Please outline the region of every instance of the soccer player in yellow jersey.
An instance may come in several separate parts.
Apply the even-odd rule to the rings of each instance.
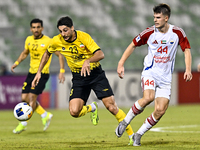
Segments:
[[[35,76],[39,67],[40,61],[43,55],[50,43],[52,39],[47,36],[42,34],[43,28],[43,21],[39,19],[35,18],[37,19],[33,19],[30,23],[31,28],[30,29],[33,35],[27,37],[25,43],[25,47],[23,51],[18,58],[16,62],[12,65],[11,70],[13,73],[15,68],[28,56],[29,52],[30,54],[30,67],[29,72],[25,81],[22,88],[22,101],[29,103],[33,110],[40,114],[42,118],[42,122],[44,126],[44,131],[47,129],[50,123],[51,119],[53,115],[49,112],[46,112],[42,107],[37,101],[37,98],[39,94],[41,94],[45,87],[46,82],[48,81],[49,75],[49,68],[51,61],[51,57],[41,72],[42,72],[41,79],[37,87],[33,88],[31,88],[31,83]],[[58,52],[54,53],[59,57],[59,61],[61,69],[61,73],[59,74],[59,78],[60,82],[64,82],[65,78],[64,77],[64,57]],[[17,133],[18,134],[25,130],[27,125],[27,121],[23,121],[19,123],[19,124],[13,131],[13,133]]]
[[[69,101],[69,109],[71,116],[76,117],[80,117],[85,115],[86,113],[91,112],[91,119],[94,125],[97,125],[99,120],[97,110],[98,112],[98,106],[96,102],[94,102],[90,105],[86,105],[89,96],[92,89],[94,91],[98,99],[102,101],[105,106],[116,118],[120,122],[126,117],[125,113],[120,109],[118,107],[114,99],[113,92],[106,77],[105,73],[102,69],[99,61],[104,58],[104,54],[100,48],[91,37],[90,35],[84,32],[80,31],[74,29],[73,23],[71,18],[67,16],[68,17],[61,17],[57,24],[58,31],[59,29],[60,35],[54,36],[48,49],[44,54],[42,59],[37,73],[32,83],[32,87],[37,87],[36,86],[40,80],[41,76],[41,72],[44,66],[50,58],[52,53],[59,51],[66,59],[69,67],[72,73],[73,78],[72,81],[73,84],[71,90]],[[126,130],[129,136],[129,138],[133,135],[133,131],[130,125],[129,125]]]

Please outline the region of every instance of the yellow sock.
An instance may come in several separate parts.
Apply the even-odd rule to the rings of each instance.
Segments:
[[[120,108],[118,112],[115,116],[119,123],[120,122],[126,117],[126,115]],[[129,125],[131,124],[129,124],[126,129],[126,131],[129,136],[133,134],[134,133],[131,126]]]
[[[86,105],[88,106],[83,106],[83,107],[78,117],[84,116],[85,114],[92,111],[92,109],[91,105]]]
[[[39,114],[42,115],[44,112],[45,114],[45,111],[41,105],[39,103],[38,106],[35,111]]]

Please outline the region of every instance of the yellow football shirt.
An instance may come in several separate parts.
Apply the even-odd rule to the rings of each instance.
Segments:
[[[53,39],[48,49],[49,53],[54,53],[52,52],[58,51],[66,58],[67,62],[68,65],[72,72],[79,73],[85,60],[93,56],[95,51],[100,50],[100,48],[91,37],[90,35],[84,32],[80,31],[75,31],[76,33],[76,38],[74,41],[70,42],[65,41],[61,35],[61,34],[58,35],[53,37]],[[92,70],[97,67],[101,65],[100,64],[99,62],[93,62],[95,63],[90,63],[90,69]]]
[[[52,39],[47,36],[43,35],[40,39],[34,39],[34,38],[33,34],[32,36],[28,36],[25,41],[25,46],[24,46],[26,50],[29,50],[30,56],[30,65],[29,72],[33,74],[36,73],[37,73],[40,63],[42,57],[44,53],[47,49]],[[44,67],[42,71],[42,73],[49,74],[49,67],[51,62],[52,56],[51,56],[48,61],[46,65]]]

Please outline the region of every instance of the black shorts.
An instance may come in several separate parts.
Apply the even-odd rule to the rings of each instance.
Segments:
[[[43,74],[42,72],[41,77],[38,84],[34,89],[32,88],[31,87],[32,82],[36,74],[32,74],[29,72],[25,81],[23,84],[22,91],[22,93],[32,93],[38,95],[42,93],[45,87],[46,83],[47,82],[49,78],[49,74]]]
[[[114,95],[106,76],[105,73],[101,68],[101,66],[100,66],[92,70],[91,71],[90,76],[87,75],[86,77],[81,76],[80,73],[72,73],[73,77],[72,82],[72,86],[69,100],[70,100],[74,98],[80,98],[84,100],[85,104],[86,104],[87,101],[91,91],[92,89],[96,95],[98,99],[100,99]]]

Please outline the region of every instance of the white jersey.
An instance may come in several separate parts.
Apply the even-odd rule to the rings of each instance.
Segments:
[[[158,31],[158,29],[153,26],[149,28],[146,29],[133,39],[135,46],[140,46],[146,44],[148,45],[148,55],[145,57],[144,62],[144,68],[142,74],[142,76],[152,76],[160,78],[162,78],[161,80],[165,82],[171,82],[172,75],[174,68],[175,61],[175,57],[177,50],[178,45],[180,45],[183,52],[184,52],[186,48],[190,49],[190,45],[185,33],[182,29],[173,25],[170,25],[168,30],[167,33],[162,33]]]

